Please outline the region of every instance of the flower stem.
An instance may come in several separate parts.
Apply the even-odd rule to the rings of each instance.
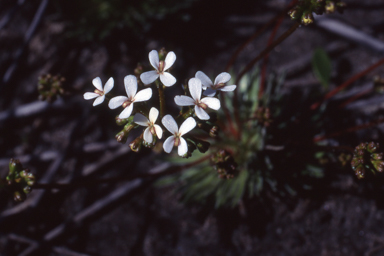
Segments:
[[[266,54],[263,60],[263,62],[261,72],[261,77],[259,93],[258,98],[260,99],[262,96],[264,92],[265,84],[266,68],[267,70],[268,60],[269,54]],[[271,43],[272,44],[274,38],[275,38],[277,31],[280,26],[282,22],[284,17],[283,16],[279,19],[277,20],[274,28],[272,32],[268,41],[268,47]]]
[[[352,77],[348,80],[333,90],[326,94],[326,96],[320,101],[315,103],[311,106],[311,110],[315,110],[316,109],[326,100],[330,98],[348,86],[354,82],[358,79],[364,76],[371,71],[383,64],[384,64],[384,58],[383,58],[377,62],[361,72]]]
[[[288,30],[272,43],[268,46],[256,57],[250,62],[246,65],[246,66],[240,73],[237,77],[237,80],[235,84],[238,84],[240,80],[254,65],[256,63],[272,50],[275,47],[279,44],[281,43],[297,29],[300,25],[301,24],[297,22],[292,26],[288,29]]]
[[[232,56],[230,60],[229,60],[225,69],[226,72],[230,71],[229,70],[233,65],[236,59],[242,50],[250,43],[259,36],[271,25],[277,20],[280,18],[285,16],[288,10],[292,8],[292,6],[296,4],[298,0],[292,0],[290,4],[280,13],[274,17],[265,24],[259,29],[246,41],[240,46],[236,49],[235,53]]]
[[[156,82],[155,82],[158,89],[159,96],[160,112],[160,118],[161,120],[164,116],[165,110],[165,103],[164,90],[164,86],[161,84],[156,80]]]
[[[313,142],[318,142],[329,138],[336,137],[342,135],[346,133],[353,132],[360,130],[366,129],[384,122],[384,118],[380,118],[380,119],[375,120],[366,124],[358,125],[344,130],[332,133],[332,134],[315,137],[313,140]]]

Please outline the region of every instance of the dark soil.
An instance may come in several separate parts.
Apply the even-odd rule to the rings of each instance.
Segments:
[[[123,77],[132,73],[138,62],[147,63],[148,51],[164,47],[176,53],[177,59],[174,71],[181,81],[192,77],[197,70],[203,70],[208,74],[222,72],[234,51],[260,27],[282,11],[289,2],[285,0],[221,2],[210,0],[196,1],[190,6],[161,18],[154,16],[145,21],[150,25],[141,32],[131,27],[116,28],[103,39],[84,40],[81,36],[70,36],[74,26],[69,15],[58,7],[70,4],[49,1],[34,31],[32,22],[42,1],[0,1],[0,129],[0,175],[5,178],[10,158],[17,158],[35,174],[39,183],[71,183],[75,185],[59,189],[35,189],[24,203],[13,203],[9,194],[0,192],[0,253],[5,256],[12,255],[184,255],[384,255],[384,190],[382,173],[359,181],[350,168],[331,170],[333,179],[319,183],[323,188],[283,199],[269,192],[262,198],[245,199],[235,208],[215,209],[197,204],[187,205],[180,202],[180,196],[170,187],[160,188],[153,185],[155,179],[141,174],[169,168],[159,155],[147,150],[138,154],[131,152],[127,144],[119,144],[113,139],[119,127],[104,120],[111,120],[111,112],[105,105],[94,108],[90,102],[83,99],[82,93],[93,90],[91,80],[99,75],[104,82],[111,76],[115,79],[114,93],[123,93]],[[316,25],[301,27],[269,55],[268,73],[286,71],[286,79],[283,89],[288,96],[297,91],[297,100],[307,97],[313,88],[321,91],[321,85],[313,74],[310,63],[314,50],[319,47],[328,51],[332,61],[333,72],[330,87],[334,88],[382,58],[384,51],[373,47],[367,40],[378,39],[384,46],[384,4],[382,0],[361,1],[350,0],[344,14],[326,15],[327,19],[335,20],[366,35],[365,40],[358,41],[339,32]],[[372,92],[351,103],[341,112],[330,113],[333,121],[327,124],[328,129],[337,131],[382,118],[383,96]],[[64,75],[66,94],[51,104],[38,101],[37,78],[46,73]],[[354,147],[360,143],[372,140],[383,143],[383,125],[377,125],[370,128],[328,140],[327,144]],[[238,72],[266,46],[272,29],[269,29],[245,48],[234,65],[233,72]],[[383,76],[383,67],[378,67],[332,100],[339,103],[371,86],[374,75]],[[294,23],[286,17],[277,31],[280,35]],[[123,178],[102,184],[91,181],[113,177]],[[136,138],[132,134],[127,141]]]

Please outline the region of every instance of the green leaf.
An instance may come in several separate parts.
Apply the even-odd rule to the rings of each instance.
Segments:
[[[328,89],[329,85],[329,81],[331,76],[331,61],[328,55],[323,49],[319,48],[315,50],[312,60],[312,68],[314,73],[317,78],[321,83],[325,89]]]

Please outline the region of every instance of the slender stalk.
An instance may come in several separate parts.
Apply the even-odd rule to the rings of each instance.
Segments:
[[[366,129],[384,122],[384,118],[381,118],[374,121],[370,122],[366,124],[360,125],[355,126],[344,130],[335,132],[328,135],[319,136],[314,138],[313,141],[314,142],[318,142],[326,139],[335,137],[340,136],[346,133],[354,132],[360,130]]]
[[[160,118],[161,120],[164,116],[165,110],[165,101],[164,90],[164,86],[161,84],[156,80],[155,82],[158,89],[159,96],[160,112]]]
[[[365,90],[353,96],[339,105],[339,108],[343,108],[347,105],[351,103],[365,95],[372,92],[374,90],[370,88],[370,89]]]
[[[296,22],[296,23],[277,39],[271,44],[267,47],[256,57],[250,62],[246,65],[246,66],[240,73],[237,77],[236,84],[238,84],[240,80],[254,65],[256,63],[272,50],[275,47],[279,44],[281,43],[297,29],[300,25],[300,23]]]
[[[352,77],[342,84],[333,90],[326,94],[326,96],[320,101],[313,104],[310,108],[313,110],[317,109],[324,101],[330,98],[339,92],[347,87],[358,79],[364,76],[371,71],[383,64],[384,64],[384,58],[383,58],[377,62],[361,72]]]
[[[292,0],[290,4],[280,13],[271,19],[259,29],[246,41],[240,46],[236,49],[235,53],[232,56],[230,60],[229,60],[225,69],[226,72],[230,71],[229,70],[233,65],[238,56],[243,49],[250,43],[259,36],[271,25],[277,20],[282,17],[284,17],[289,9],[299,1],[297,0]]]
[[[265,56],[275,47],[282,42],[296,30],[300,25],[300,23],[296,22],[296,23],[277,39],[274,41],[268,46],[256,57],[246,65],[246,66],[240,73],[237,77],[235,84],[239,84],[240,79],[261,59]],[[234,97],[233,96],[234,113],[235,119],[239,130],[238,133],[239,134],[238,139],[240,139],[239,137],[241,133],[241,122],[239,118],[238,105],[238,101],[237,90],[235,90]]]
[[[258,98],[260,99],[262,96],[264,92],[265,84],[266,69],[267,69],[269,53],[264,57],[261,73],[261,79],[259,93]],[[274,38],[275,38],[277,31],[281,24],[284,18],[285,17],[280,17],[280,19],[278,19],[274,28],[272,32],[268,41],[268,47],[271,43],[272,44]]]
[[[228,108],[226,104],[226,102],[224,98],[225,96],[221,93],[220,92],[221,100],[221,107],[223,108],[225,116],[226,116],[227,122],[219,127],[223,127],[227,128],[228,127],[230,132],[234,137],[238,137],[238,132],[233,125],[233,121]]]

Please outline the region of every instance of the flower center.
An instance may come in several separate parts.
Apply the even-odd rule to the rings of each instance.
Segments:
[[[132,98],[128,99],[121,105],[125,108],[128,107],[130,105],[134,102],[134,99]]]
[[[204,103],[202,102],[196,102],[195,104],[199,107],[205,110],[209,107]]]
[[[96,88],[94,92],[99,95],[102,96],[104,95],[104,92],[97,89]]]
[[[181,139],[180,141],[180,135],[179,134],[175,134],[175,138],[174,145],[176,147],[178,147],[180,144]]]
[[[156,135],[156,131],[153,124],[150,124],[149,127],[149,131],[152,133],[150,134]]]
[[[160,61],[159,64],[159,68],[158,72],[161,73],[165,72],[164,71],[165,63],[164,61]]]
[[[225,84],[224,83],[220,83],[215,85],[214,84],[213,89],[219,89],[225,86]]]

